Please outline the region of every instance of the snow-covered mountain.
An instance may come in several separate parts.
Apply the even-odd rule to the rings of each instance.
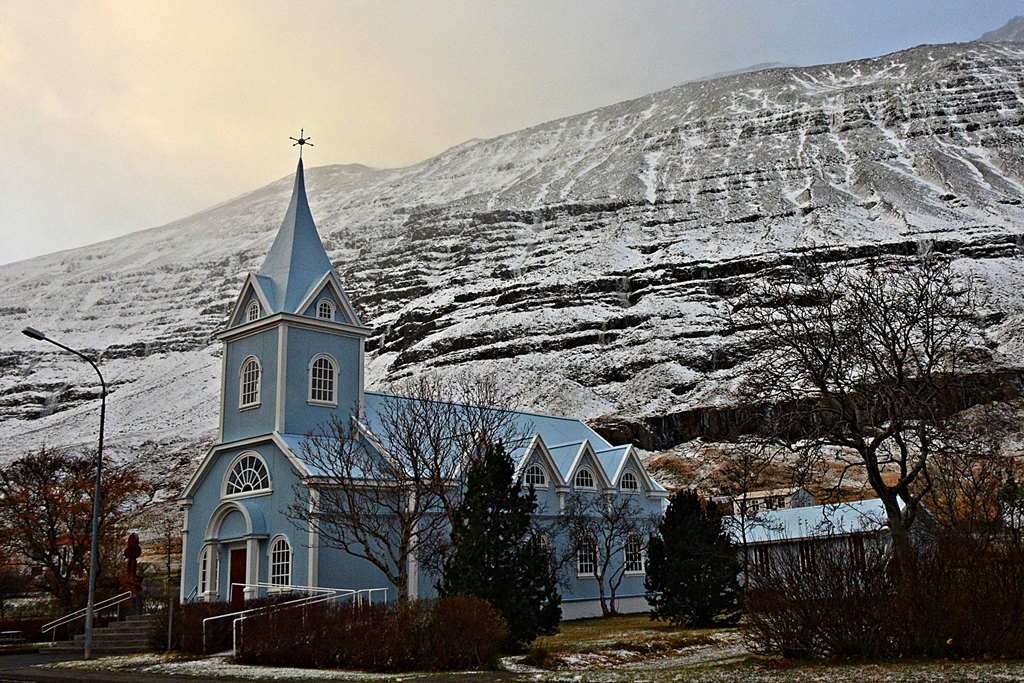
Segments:
[[[956,254],[993,291],[991,306],[1006,312],[988,331],[999,355],[1010,368],[1024,365],[1021,285],[1024,281],[1024,44],[927,45],[873,59],[807,68],[777,68],[698,82],[488,140],[471,141],[411,167],[383,171],[356,165],[307,169],[307,193],[325,245],[365,323],[373,328],[367,378],[375,386],[425,368],[469,368],[499,374],[523,390],[530,408],[591,418],[614,440],[631,438],[650,449],[670,448],[713,424],[734,401],[731,388],[749,352],[723,315],[730,296],[778,264],[810,249],[837,261],[878,253],[911,254],[929,247]],[[216,434],[220,346],[209,339],[221,325],[247,271],[258,269],[286,209],[292,179],[285,179],[172,224],[75,250],[0,267],[0,437],[8,457],[40,443],[91,442],[95,428],[97,383],[90,368],[18,333],[27,324],[101,355],[111,387],[107,422],[110,447],[158,461],[161,453],[195,454]]]

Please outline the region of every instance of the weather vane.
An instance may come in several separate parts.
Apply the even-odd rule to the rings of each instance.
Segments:
[[[292,137],[288,138],[296,142],[294,142],[293,146],[300,146],[300,161],[302,157],[302,149],[304,145],[314,146],[310,141],[309,143],[310,137],[304,137],[304,129],[300,129],[300,135],[298,138]]]

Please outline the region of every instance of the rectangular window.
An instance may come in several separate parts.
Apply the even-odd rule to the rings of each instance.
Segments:
[[[634,534],[627,538],[624,547],[625,572],[630,573],[643,573],[645,570],[643,552],[643,542],[639,535]]]
[[[205,549],[202,553],[200,565],[199,584],[199,595],[205,595],[208,591],[208,581],[209,561],[210,553],[209,549]]]
[[[271,559],[271,584],[278,586],[286,586],[290,584],[290,568],[291,552],[288,543],[282,539],[277,541],[273,547]]]
[[[596,575],[597,565],[597,552],[596,543],[592,540],[587,540],[582,543],[577,553],[578,575],[592,577]]]

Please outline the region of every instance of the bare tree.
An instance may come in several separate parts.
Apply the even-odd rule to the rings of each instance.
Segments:
[[[302,447],[303,458],[316,474],[300,488],[298,500],[287,513],[299,526],[314,525],[322,542],[370,562],[395,586],[400,601],[406,599],[419,565],[436,573],[447,555],[452,516],[461,502],[465,479],[474,461],[484,455],[489,445],[500,445],[511,453],[523,443],[529,431],[508,408],[512,400],[493,378],[463,375],[450,379],[426,374],[398,386],[401,395],[385,395],[370,416],[336,416],[307,435]]]
[[[575,566],[581,556],[593,561],[593,577],[597,580],[602,614],[608,616],[617,614],[616,596],[627,569],[625,554],[626,545],[629,540],[639,544],[640,557],[645,556],[649,536],[657,527],[657,516],[646,514],[630,495],[605,496],[596,494],[573,493],[568,495],[558,524],[568,540],[566,551],[562,559],[563,565]]]
[[[1007,440],[1015,436],[1018,422],[1011,406],[1001,403],[990,403],[975,407],[958,415],[926,467],[925,473],[931,485],[927,501],[930,510],[936,515],[946,531],[956,542],[982,549],[997,541],[1003,530],[999,494],[1007,473],[1014,470],[1014,461],[1006,445]]]
[[[0,469],[0,540],[16,555],[41,568],[40,586],[56,600],[62,610],[69,611],[82,600],[89,561],[90,535],[95,469],[95,461],[91,454],[42,448],[37,452],[14,461]],[[121,550],[130,522],[144,501],[140,479],[134,467],[112,464],[106,467],[103,474],[103,495],[100,506],[99,573],[99,589],[113,591],[120,586]]]
[[[748,494],[766,488],[777,468],[778,448],[772,444],[758,443],[750,439],[733,443],[715,444],[714,457],[719,463],[715,476],[721,492],[731,500],[732,515],[725,515],[722,525],[734,532],[734,537],[738,538],[741,549],[742,573],[745,589],[750,575],[748,544],[748,534],[755,529],[765,529],[769,525],[760,508],[752,505]]]
[[[921,503],[931,486],[927,471],[929,460],[941,448],[951,416],[977,398],[984,386],[966,381],[965,371],[971,363],[982,364],[988,353],[975,347],[978,297],[970,281],[955,274],[948,261],[931,257],[891,263],[868,262],[863,268],[808,266],[761,286],[740,301],[734,312],[739,324],[759,331],[758,358],[746,388],[748,398],[764,408],[759,438],[791,449],[805,469],[826,457],[838,458],[846,468],[863,468],[869,484],[883,502],[897,558],[906,559],[912,550],[910,533]]]

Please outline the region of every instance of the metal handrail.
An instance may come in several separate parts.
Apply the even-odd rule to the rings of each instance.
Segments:
[[[262,610],[268,612],[287,607],[304,607],[334,600],[343,597],[351,597],[358,607],[362,607],[362,594],[367,594],[367,602],[372,605],[372,597],[375,592],[383,592],[385,603],[387,599],[387,588],[379,588],[375,589],[338,589],[338,593],[330,595],[311,596],[304,601],[292,601],[267,606]],[[244,620],[252,615],[241,614],[232,621],[232,656],[237,657],[238,653],[238,635]]]
[[[48,631],[53,631],[53,639],[55,642],[55,629],[60,626],[83,617],[86,613],[89,607],[86,607],[46,624],[41,627],[40,632],[44,633]],[[131,598],[134,594],[130,591],[125,592],[97,603],[93,607],[94,613],[99,611],[119,604]]]
[[[303,603],[310,603],[314,600],[321,600],[325,598],[332,598],[345,593],[351,594],[355,594],[355,591],[348,589],[317,589],[313,587],[294,587],[297,588],[307,588],[311,590],[332,591],[332,595],[318,595],[308,596],[273,605],[267,605],[209,617],[203,619],[203,651],[206,652],[206,640],[207,622],[210,622],[231,617],[237,619],[246,614],[265,611],[269,609],[276,608]],[[251,584],[233,583],[228,585],[229,594],[233,587],[237,586],[248,587],[254,586],[258,587],[258,584]]]
[[[336,589],[323,587],[301,586],[283,586],[279,584],[255,583],[231,583],[229,587],[229,593],[234,586],[249,588],[273,587],[294,592],[303,591],[315,594],[284,602],[247,609],[220,615],[211,616],[203,619],[203,651],[206,652],[206,644],[207,622],[233,617],[232,627],[233,651],[237,654],[237,629],[240,622],[253,614],[271,611],[288,607],[297,607],[311,605],[346,597],[352,598],[357,605],[363,605],[363,594],[366,594],[367,601],[372,603],[373,594],[382,591],[386,602],[388,588],[364,589]]]
[[[195,586],[185,599],[184,603],[191,603],[198,595],[198,586]]]

